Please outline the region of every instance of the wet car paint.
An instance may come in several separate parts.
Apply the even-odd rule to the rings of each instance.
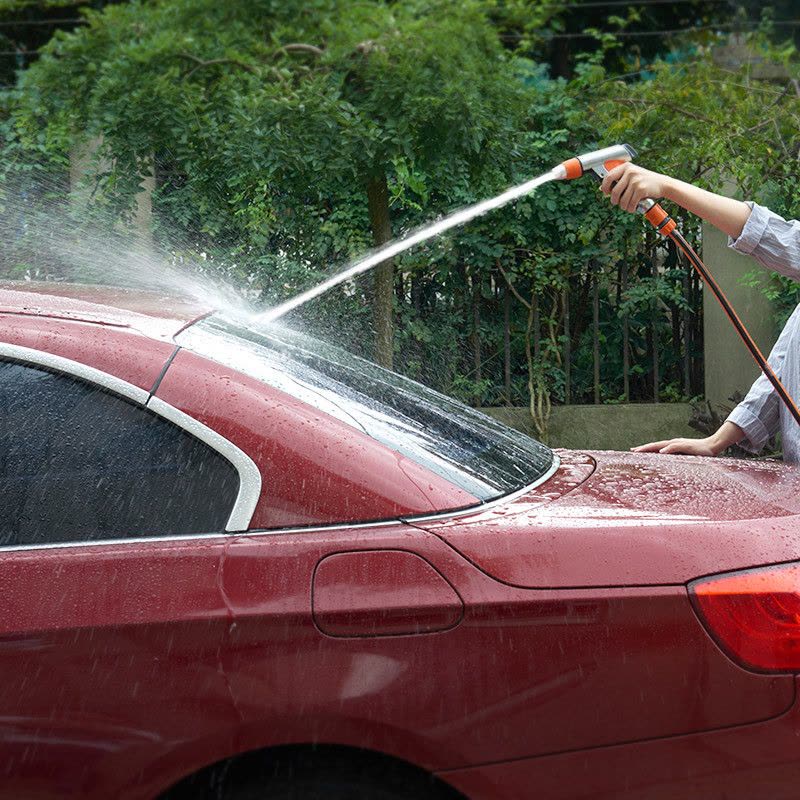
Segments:
[[[800,776],[800,761],[797,757],[797,732],[800,727],[800,709],[796,703],[788,712],[768,721],[714,731],[565,753],[543,758],[521,760],[441,773],[441,777],[473,800],[520,797],[520,787],[535,786],[538,794],[551,800],[672,800],[677,797],[714,798],[721,800],[752,800],[757,797],[775,800],[795,800]]]
[[[413,523],[437,533],[472,562],[505,583],[527,587],[568,587],[626,585],[682,584],[697,576],[749,566],[800,558],[800,469],[785,464],[625,453],[562,454],[562,467],[550,482],[500,506],[448,519]],[[580,471],[588,458],[597,464],[590,476]]]
[[[407,635],[445,631],[458,625],[463,620],[464,604],[457,592],[431,564],[416,554],[405,550],[377,550],[334,553],[325,557],[316,566],[312,581],[312,611],[315,624],[323,634],[340,637]]]
[[[251,523],[252,528],[278,528],[390,519],[409,514],[421,514],[477,505],[477,498],[341,421],[320,412],[286,394],[198,355],[182,350],[175,356],[155,395],[207,425],[234,442],[253,459],[263,474],[265,490]]]
[[[775,717],[790,707],[795,696],[792,677],[753,675],[733,665],[708,638],[692,611],[684,587],[532,591],[502,585],[472,566],[434,535],[401,524],[350,531],[242,535],[223,541],[142,544],[2,553],[0,579],[9,612],[0,635],[2,796],[60,796],[68,783],[86,797],[149,797],[203,764],[242,751],[288,743],[330,742],[379,750],[436,771],[723,727]],[[406,552],[423,559],[458,590],[464,604],[463,617],[446,631],[410,635],[326,635],[313,620],[311,591],[314,571],[332,552],[377,552]],[[336,599],[339,623],[363,622],[374,601],[362,592],[344,590]],[[415,595],[404,585],[407,624],[425,625],[427,583]],[[391,592],[405,573],[378,572],[376,595]]]
[[[321,464],[325,470],[315,489],[328,517],[349,509],[355,522],[316,530],[297,504],[269,510],[283,479],[274,443],[288,414],[303,414],[288,400],[212,364],[179,352],[157,391],[230,437],[258,461],[264,475],[260,525],[303,524],[307,531],[278,530],[84,546],[0,550],[0,580],[5,612],[0,620],[0,797],[150,798],[199,768],[240,752],[286,744],[334,743],[384,752],[437,774],[472,798],[526,797],[532,785],[549,797],[675,797],[696,791],[707,797],[754,797],[766,785],[775,798],[796,782],[797,711],[793,676],[753,674],[730,661],[708,636],[691,607],[683,580],[707,572],[798,557],[794,474],[782,467],[707,462],[683,471],[681,458],[663,462],[609,454],[561,453],[561,467],[551,479],[523,496],[450,518],[420,519],[407,511],[434,512],[472,500],[448,486],[431,482],[424,506],[396,469],[400,487],[373,489],[368,480],[393,462],[360,439],[348,450],[345,432],[317,413],[307,415],[308,438],[290,436],[294,450],[313,449],[283,474],[294,478]],[[175,348],[132,328],[37,315],[9,315],[0,337],[94,365],[150,391]],[[680,497],[697,482],[752,493],[759,516],[749,520],[746,502],[713,505],[709,489],[700,506]],[[364,507],[409,519],[357,525]],[[315,587],[326,594],[315,616]]]
[[[35,316],[0,314],[0,341],[64,357],[98,369],[148,392],[154,386],[176,348],[171,342],[154,339],[126,327],[114,327],[92,323]]]

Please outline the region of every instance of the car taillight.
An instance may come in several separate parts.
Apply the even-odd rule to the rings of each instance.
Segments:
[[[800,562],[730,573],[701,579],[690,584],[689,591],[698,613],[712,634],[731,657],[750,669],[773,672],[800,672]]]

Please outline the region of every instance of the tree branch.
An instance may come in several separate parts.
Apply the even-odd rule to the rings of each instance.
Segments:
[[[507,284],[516,298],[529,310],[531,310],[531,304],[521,296],[515,287],[509,276],[498,261],[497,266],[504,278]]]
[[[308,43],[301,43],[290,43],[279,47],[276,53],[284,52],[288,54],[291,53],[308,53],[319,57],[323,55],[325,49]]]
[[[669,109],[682,115],[710,125],[715,125],[720,124],[718,120],[713,120],[708,117],[691,112],[684,108],[665,101],[659,101],[659,106]],[[646,110],[650,111],[657,110],[658,107],[647,100],[638,98],[614,98],[614,102],[627,105],[634,105],[647,106]]]
[[[177,55],[195,63],[195,66],[184,76],[188,78],[197,71],[203,68],[216,65],[228,64],[239,67],[252,74],[258,74],[258,70],[254,66],[238,60],[230,58],[220,58],[205,60],[191,54],[183,52]]]

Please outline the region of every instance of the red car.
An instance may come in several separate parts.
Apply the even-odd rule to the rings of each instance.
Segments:
[[[441,800],[445,798],[797,798],[800,781],[800,707],[794,700],[800,653],[800,475],[784,464],[612,453],[555,452],[411,381],[283,328],[262,329],[182,303],[137,292],[50,284],[0,288],[0,404],[3,514],[0,520],[0,797],[5,798],[296,798]]]

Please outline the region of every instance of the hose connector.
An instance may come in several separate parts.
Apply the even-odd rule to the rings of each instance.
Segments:
[[[663,209],[661,205],[649,199],[641,202],[637,208],[651,224],[655,228],[657,232],[665,237],[669,236],[677,227],[676,223],[667,212]],[[647,210],[642,210],[643,205]],[[649,208],[645,207],[649,204]]]

